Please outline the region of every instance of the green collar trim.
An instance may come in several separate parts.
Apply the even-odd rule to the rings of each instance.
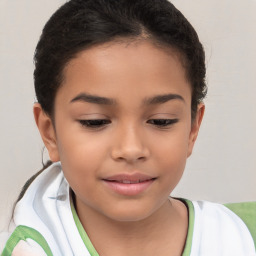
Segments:
[[[189,218],[188,231],[185,245],[184,250],[182,256],[189,256],[191,251],[193,234],[194,228],[194,215],[195,217],[194,211],[194,207],[191,201],[184,199],[177,199],[183,202],[186,206],[188,210]],[[73,203],[71,200],[71,209],[76,226],[83,241],[91,256],[99,256],[99,255],[90,240],[81,223],[78,216]]]
[[[85,245],[91,256],[99,256],[99,255],[91,242],[80,221],[74,206],[73,202],[71,200],[71,209],[73,216],[74,220],[80,235]]]
[[[189,256],[191,252],[192,245],[192,241],[194,229],[194,225],[195,215],[194,207],[192,202],[186,199],[178,199],[181,201],[185,204],[188,210],[189,220],[188,227],[188,231],[187,235],[186,242],[182,256]]]

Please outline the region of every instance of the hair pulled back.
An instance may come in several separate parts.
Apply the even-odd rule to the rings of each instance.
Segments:
[[[128,38],[132,39],[147,38],[156,42],[161,45],[175,49],[180,55],[186,71],[187,78],[191,85],[192,89],[192,119],[196,112],[197,106],[206,95],[205,72],[205,57],[203,48],[194,29],[184,16],[168,0],[70,0],[56,11],[47,23],[44,28],[36,49],[34,58],[35,62],[34,81],[37,99],[45,112],[52,117],[54,116],[54,102],[56,94],[63,81],[63,71],[68,62],[75,57],[81,51],[95,45],[113,41],[119,38],[124,39]]]

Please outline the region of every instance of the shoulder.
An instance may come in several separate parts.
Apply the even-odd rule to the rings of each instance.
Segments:
[[[24,226],[19,226],[15,228],[15,229],[11,234],[9,233],[4,233],[0,234],[0,248],[1,256],[8,256],[12,255],[27,256],[31,255],[38,256],[49,256],[53,255],[49,247],[49,246],[44,238],[39,232],[34,229]]]
[[[9,233],[5,232],[0,237],[0,255],[3,256],[17,255],[22,256],[24,255],[47,256],[53,255],[49,246],[52,239],[47,238],[50,233],[47,229],[44,219],[49,208],[49,201],[45,207],[46,209],[44,213],[43,210],[42,204],[45,200],[45,191],[51,190],[51,195],[56,193],[54,187],[53,188],[54,183],[60,183],[63,178],[58,164],[53,164],[53,165],[37,176],[29,186],[15,207],[12,221]]]
[[[251,234],[254,240],[255,246],[256,248],[256,202],[243,202],[241,203],[235,203],[225,204],[226,207],[236,214],[236,215],[240,217],[247,227]]]
[[[77,228],[72,214],[70,202],[70,187],[63,174],[60,163],[57,163],[50,166],[34,179],[20,200],[15,207],[13,218],[14,227],[12,227],[13,231],[5,246],[5,250],[14,251],[15,249],[24,250],[24,246],[28,250],[32,249],[42,251],[41,254],[35,254],[33,251],[32,255],[73,255],[89,255]],[[9,253],[2,255],[13,255]],[[81,254],[81,250],[86,251]],[[20,253],[17,255],[24,255]],[[27,252],[25,255],[29,255]]]
[[[205,252],[209,251],[209,247],[216,255],[220,255],[224,250],[230,254],[223,254],[226,255],[255,255],[255,247],[252,233],[251,233],[246,224],[241,217],[227,207],[223,205],[204,201],[193,201],[194,211],[195,211],[194,236],[194,240],[196,244],[200,247],[200,250]],[[256,228],[254,226],[254,231]]]

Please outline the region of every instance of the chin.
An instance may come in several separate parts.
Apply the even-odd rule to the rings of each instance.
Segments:
[[[113,211],[103,214],[107,217],[113,220],[113,221],[124,222],[135,222],[144,220],[151,216],[154,212],[154,211],[152,208],[152,206],[150,209],[145,206],[144,207],[141,205],[142,206],[128,205],[125,207],[121,207],[123,206],[117,207],[114,208]]]

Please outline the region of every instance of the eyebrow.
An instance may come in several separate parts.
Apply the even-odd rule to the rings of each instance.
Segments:
[[[71,103],[79,101],[91,103],[103,105],[112,105],[116,104],[116,101],[113,99],[102,97],[94,95],[87,94],[83,93],[81,93],[78,95],[69,102]]]
[[[143,103],[146,105],[162,104],[167,102],[171,100],[180,100],[184,102],[185,102],[184,98],[180,95],[176,94],[164,94],[162,95],[158,95],[150,98],[146,98]]]
[[[96,104],[103,105],[114,105],[116,104],[116,100],[99,96],[83,93],[81,93],[78,95],[69,102],[71,103],[79,101]],[[159,95],[144,99],[143,101],[143,105],[149,105],[162,104],[167,102],[171,100],[180,100],[184,102],[185,102],[184,98],[180,95],[176,94],[162,94],[164,95]]]

